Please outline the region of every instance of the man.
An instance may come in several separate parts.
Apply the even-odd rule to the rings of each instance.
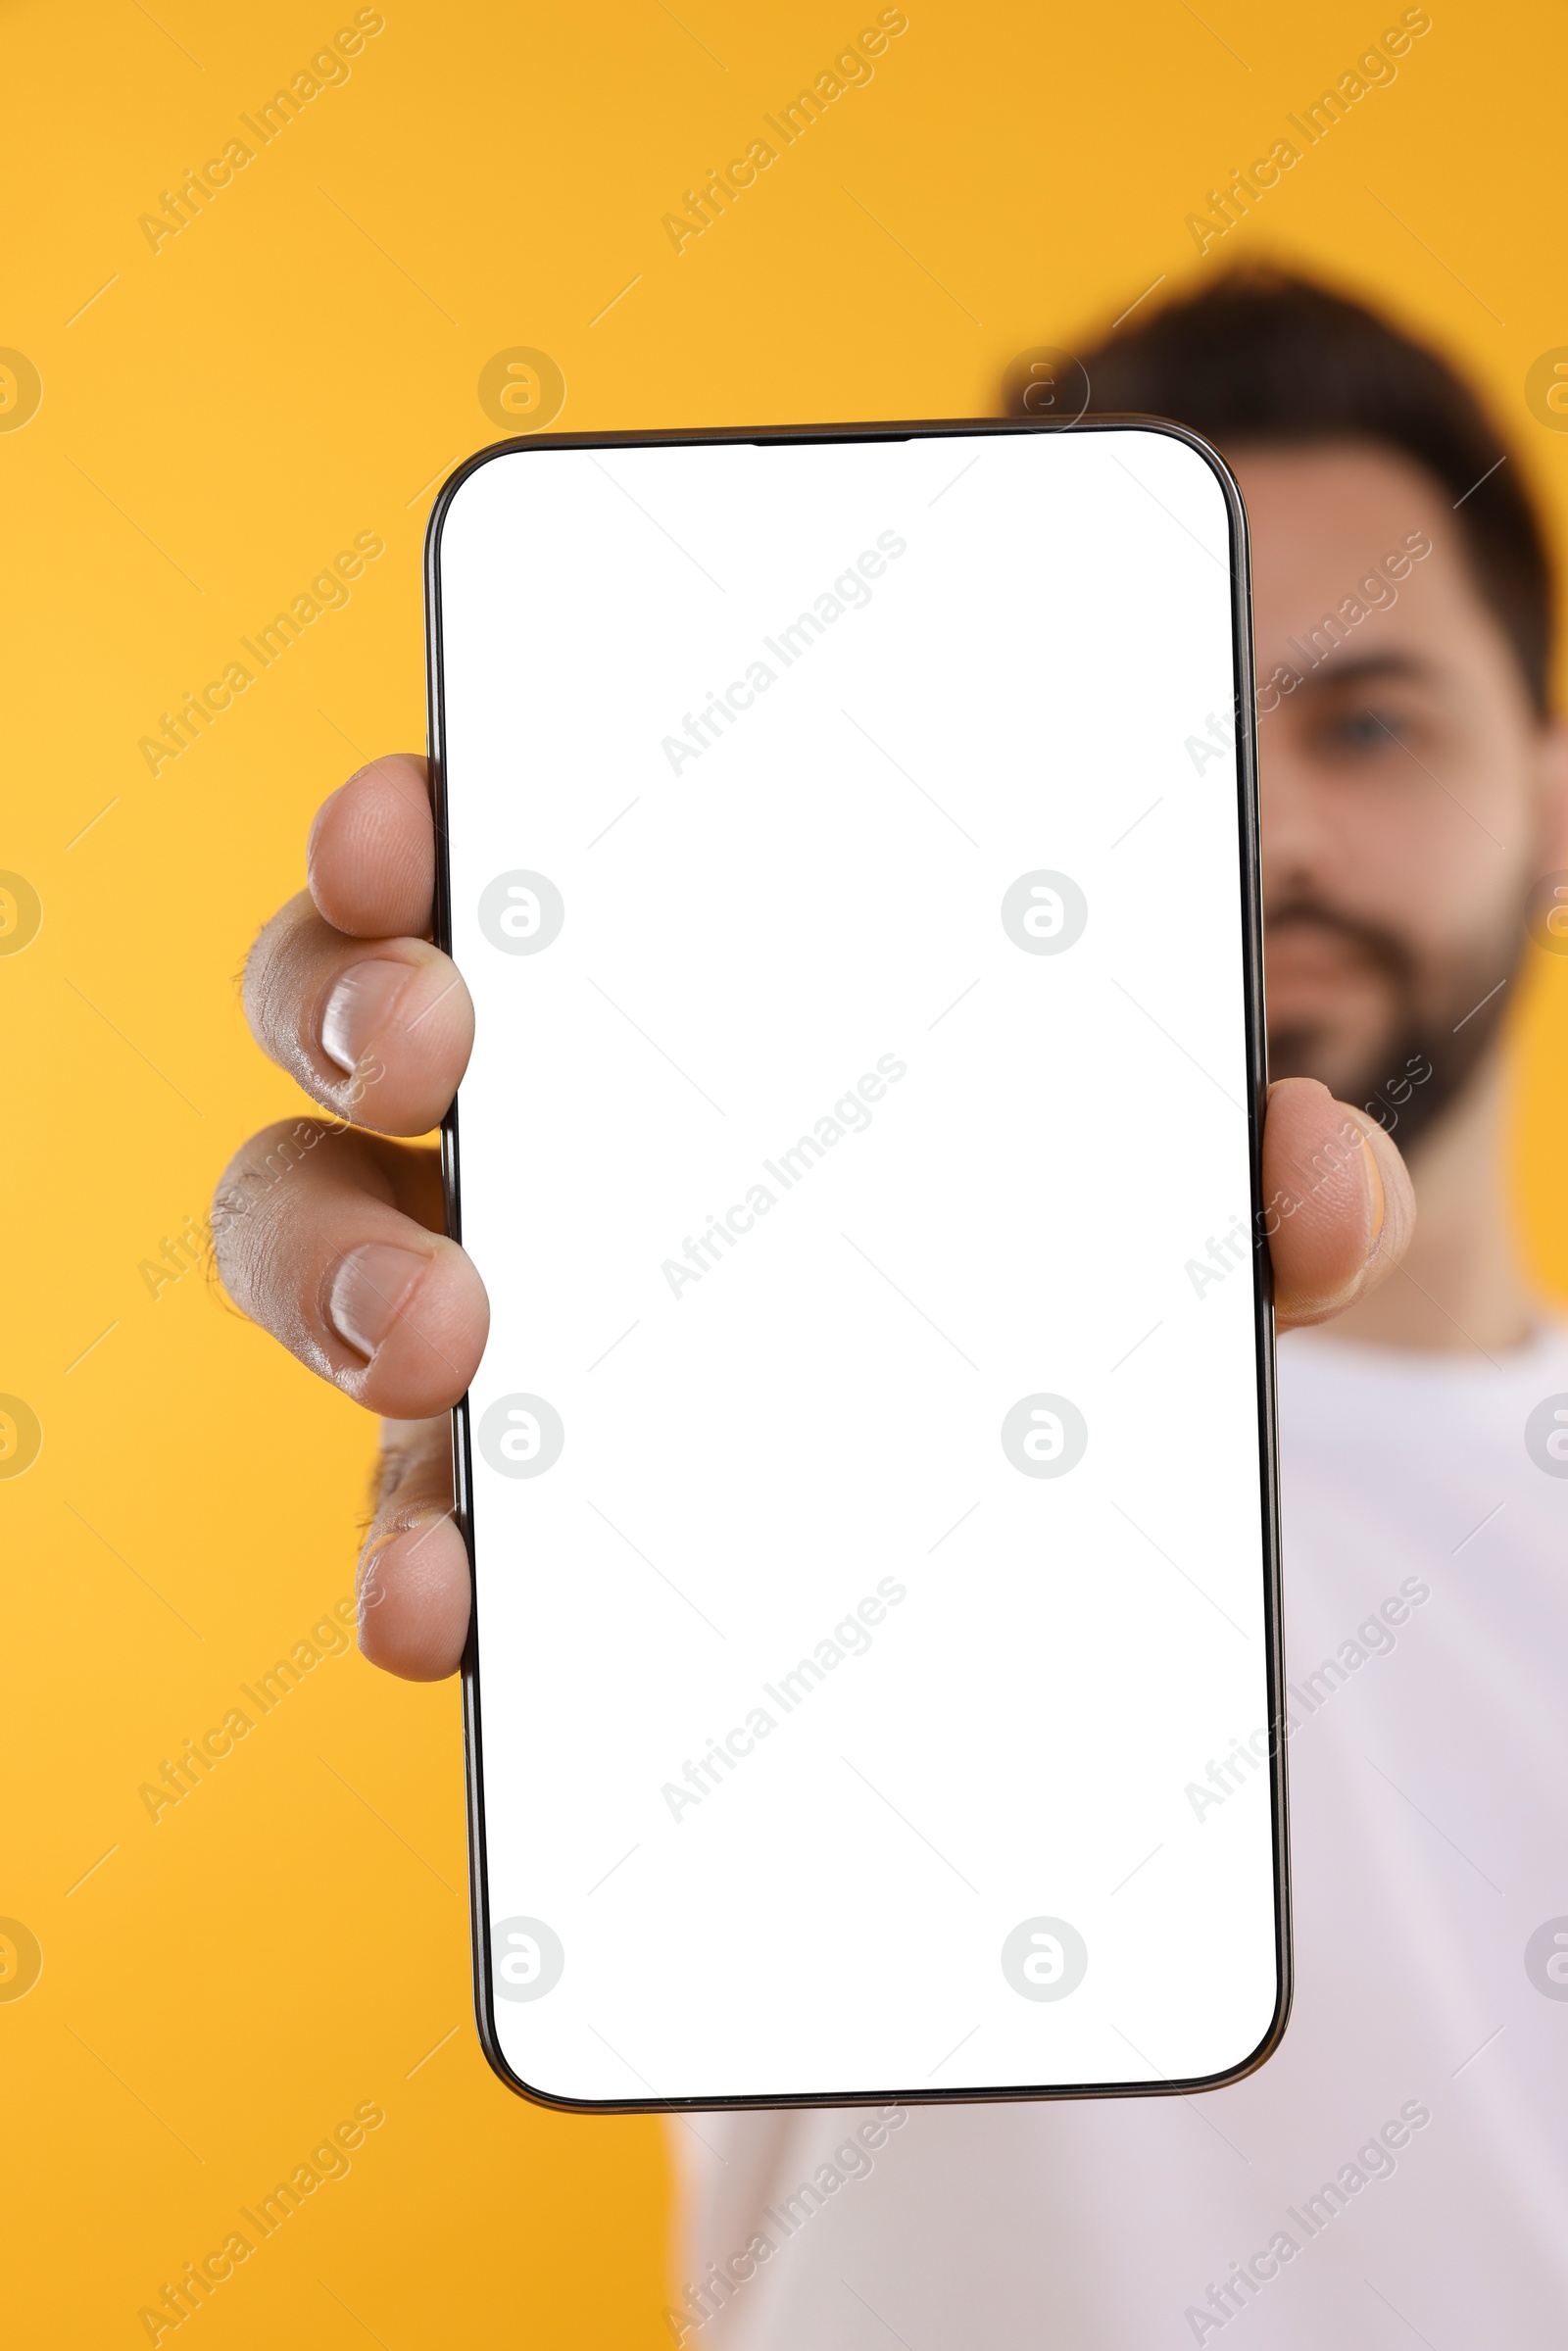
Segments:
[[[1568,758],[1546,715],[1547,573],[1535,522],[1470,398],[1441,366],[1360,311],[1294,281],[1229,282],[1090,357],[1097,407],[1181,416],[1226,449],[1247,494],[1254,539],[1271,1027],[1277,1074],[1265,1135],[1265,1182],[1292,1205],[1271,1242],[1283,1328],[1340,1317],[1340,1336],[1296,1338],[1282,1356],[1298,1997],[1281,2052],[1248,2082],[1208,2097],[907,2109],[870,2157],[833,2113],[717,2116],[672,2127],[689,2212],[675,2337],[737,2351],[1145,2346],[1209,2340],[1237,2326],[1257,2346],[1547,2341],[1568,2305],[1562,2056],[1568,1949],[1568,1604],[1559,1570],[1555,1400],[1568,1412],[1568,1342],[1541,1317],[1508,1249],[1499,1165],[1499,1026],[1533,884],[1560,861]],[[452,967],[426,943],[431,846],[416,763],[386,760],[333,796],[313,834],[310,888],[262,934],[247,982],[256,1033],[322,1102],[381,1131],[335,1138],[271,1183],[266,1134],[242,1151],[219,1195],[220,1258],[235,1297],[316,1368],[369,1405],[411,1423],[449,1404],[479,1359],[486,1316],[477,1273],[445,1240],[429,1160],[381,1137],[424,1131],[465,1063],[472,1016]],[[396,1672],[430,1677],[456,1665],[468,1604],[441,1420],[394,1431],[364,1586],[362,1645]],[[1199,1835],[1226,1836],[1258,1788],[1218,1766],[1189,1792]],[[1306,1193],[1290,1176],[1344,1121],[1319,1079],[1352,1103],[1365,1148]],[[1402,1271],[1409,1196],[1386,1129],[1412,1142],[1423,1219]],[[1224,713],[1188,747],[1197,766],[1224,754]]]

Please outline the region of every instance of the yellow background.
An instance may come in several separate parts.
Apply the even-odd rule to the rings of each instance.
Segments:
[[[481,367],[507,346],[540,346],[565,372],[564,426],[600,428],[987,412],[1006,361],[1030,343],[1081,341],[1145,289],[1265,251],[1333,271],[1450,346],[1476,372],[1564,537],[1568,443],[1526,410],[1526,369],[1568,335],[1559,249],[1564,22],[1556,9],[1433,0],[1431,32],[1202,262],[1183,221],[1398,17],[1373,0],[1209,0],[1071,11],[1031,0],[909,0],[907,32],[717,224],[677,256],[660,221],[876,17],[854,0],[543,8],[386,0],[384,31],[190,226],[153,252],[137,222],[354,15],[320,0],[240,9],[183,0],[91,0],[87,8],[11,7],[3,15],[8,261],[0,337],[41,371],[42,408],[1,442],[10,725],[1,860],[41,894],[42,931],[1,965],[11,1191],[0,1382],[41,1416],[41,1456],[0,1493],[9,1572],[4,1654],[7,1823],[0,1906],[40,1939],[42,1978],[1,2012],[9,2340],[108,2346],[147,2339],[136,2314],[363,2101],[379,2101],[386,2124],[216,2295],[199,2322],[206,2345],[657,2344],[669,2188],[657,2122],[563,2119],[517,2102],[486,2071],[470,2020],[458,1690],[395,1687],[351,1655],[325,1660],[187,1799],[153,1823],[136,1791],[349,1592],[372,1435],[360,1413],[238,1319],[199,1270],[152,1298],[137,1268],[205,1204],[235,1142],[302,1099],[248,1044],[233,979],[258,924],[299,882],[309,813],[365,753],[423,743],[420,544],[435,480],[495,431],[475,397]],[[153,778],[136,744],[365,529],[388,552],[197,744]],[[1561,1219],[1568,970],[1545,957],[1521,1021],[1524,1203],[1538,1262],[1568,1290]]]

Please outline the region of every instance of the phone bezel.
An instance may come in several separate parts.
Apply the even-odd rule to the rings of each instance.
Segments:
[[[1259,2043],[1234,2066],[1211,2076],[1134,2083],[1022,2084],[977,2089],[841,2090],[735,2097],[571,2099],[528,2084],[509,2067],[496,2030],[490,1938],[468,1397],[453,1407],[455,1516],[468,1555],[471,1601],[468,1635],[462,1663],[474,1994],[478,2036],[490,2067],[511,2090],[558,2112],[606,2114],[970,2103],[1072,2098],[1187,2095],[1231,2085],[1258,2069],[1278,2047],[1289,2020],[1294,1984],[1283,1695],[1285,1690],[1274,1315],[1261,1169],[1261,1138],[1267,1084],[1250,542],[1245,507],[1236,480],[1218,452],[1199,434],[1172,419],[1118,414],[1059,421],[1044,418],[916,419],[815,425],[519,435],[485,447],[457,466],[436,497],[427,528],[424,564],[430,785],[435,833],[434,943],[451,954],[450,872],[447,851],[440,556],[443,529],[455,495],[478,468],[499,459],[540,450],[772,443],[807,445],[1136,429],[1172,437],[1193,449],[1210,466],[1225,499],[1229,531],[1245,1014],[1261,1505],[1270,1791],[1278,1984],[1275,2012]],[[441,1123],[441,1156],[447,1233],[462,1243],[459,1097]]]

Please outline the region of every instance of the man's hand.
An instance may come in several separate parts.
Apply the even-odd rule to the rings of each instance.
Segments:
[[[213,1218],[220,1269],[233,1298],[306,1364],[386,1420],[373,1521],[360,1566],[360,1646],[372,1661],[408,1679],[441,1679],[459,1666],[470,1609],[466,1550],[453,1520],[449,1411],[476,1373],[488,1332],[488,1301],[478,1273],[460,1247],[443,1237],[438,1154],[389,1138],[424,1134],[439,1122],[466,1068],[474,1036],[472,1004],[456,966],[429,943],[435,851],[424,759],[398,754],[360,771],[322,806],[307,853],[309,883],[261,932],[245,971],[246,1013],[259,1044],[333,1116],[274,1125],[252,1138],[229,1164],[217,1193]],[[1415,1216],[1409,1180],[1392,1140],[1367,1116],[1338,1103],[1318,1082],[1295,1078],[1270,1089],[1263,1151],[1265,1213],[1281,1330],[1330,1319],[1380,1282],[1404,1251]],[[1155,1182],[1161,1153],[1181,1149],[1180,1135],[1153,1132],[1147,1143]]]

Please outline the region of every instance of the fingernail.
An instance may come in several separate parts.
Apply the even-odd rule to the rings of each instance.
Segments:
[[[372,959],[352,966],[338,980],[326,1004],[321,1022],[321,1045],[328,1057],[345,1072],[353,1073],[372,1039],[385,1025],[394,1002],[413,975],[410,965],[386,959]]]
[[[431,1260],[423,1254],[396,1245],[366,1245],[343,1258],[333,1277],[328,1302],[328,1318],[340,1337],[368,1359],[373,1356],[396,1323],[404,1302]]]
[[[1381,1171],[1371,1134],[1374,1122],[1364,1114],[1351,1108],[1348,1114],[1360,1130],[1360,1139],[1370,1185],[1370,1240],[1374,1245],[1381,1237],[1387,1213],[1387,1200]]]

